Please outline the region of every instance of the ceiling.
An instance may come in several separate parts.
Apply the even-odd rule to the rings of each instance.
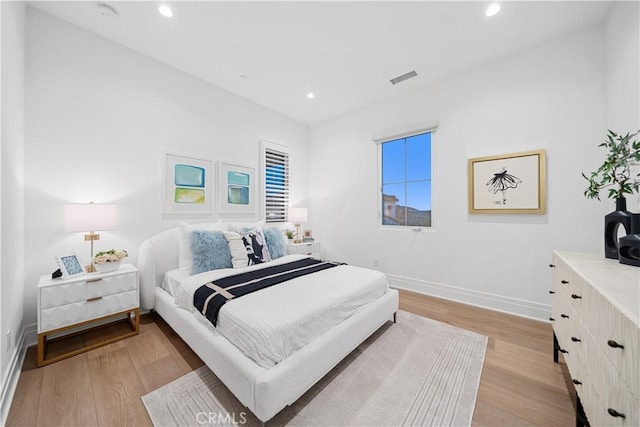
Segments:
[[[490,19],[484,14],[489,2],[383,1],[364,2],[320,1],[251,2],[241,1],[166,2],[174,11],[174,18],[166,18],[158,13],[159,2],[104,1],[117,11],[117,16],[111,17],[100,14],[95,1],[45,2],[28,2],[39,9],[109,39],[306,124],[314,124],[380,101],[423,88],[446,76],[567,34],[605,20],[612,4],[606,1],[502,2],[502,11]],[[388,80],[415,69],[419,76],[394,86]],[[307,99],[307,92],[315,93],[315,99]]]

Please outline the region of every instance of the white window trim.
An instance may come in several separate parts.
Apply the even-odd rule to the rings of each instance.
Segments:
[[[389,132],[372,138],[373,142],[377,145],[377,195],[377,219],[378,229],[383,230],[406,232],[408,231],[417,232],[436,232],[437,219],[435,198],[436,178],[436,161],[435,163],[437,143],[436,144],[438,123],[434,122],[427,125],[393,132]],[[431,227],[413,226],[389,225],[382,224],[382,206],[383,202],[382,197],[382,144],[386,142],[430,132],[431,134]]]
[[[286,145],[266,140],[259,140],[260,153],[259,157],[260,179],[260,208],[261,218],[266,219],[266,173],[265,169],[266,163],[266,158],[265,153],[266,149],[271,149],[276,151],[280,151],[287,154],[289,165],[289,204],[292,186],[291,174],[292,170],[292,156],[290,147]],[[271,223],[275,225],[280,223]],[[282,223],[288,222],[286,221]]]

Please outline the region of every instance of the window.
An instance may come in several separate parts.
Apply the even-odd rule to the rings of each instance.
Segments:
[[[414,227],[432,227],[432,138],[433,130],[421,133],[415,133],[399,138],[383,140],[380,143],[380,169],[381,185],[380,224],[384,226]]]
[[[287,211],[289,204],[289,155],[287,147],[266,141],[262,141],[263,168],[264,198],[264,209],[266,223],[287,222]]]

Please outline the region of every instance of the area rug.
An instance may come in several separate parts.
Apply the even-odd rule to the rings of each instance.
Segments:
[[[471,425],[487,342],[487,337],[400,310],[396,324],[389,322],[364,342],[298,400],[267,422],[267,426],[289,425],[294,426],[465,426]],[[210,370],[204,366],[142,397],[154,426],[241,425],[261,425],[260,421],[244,407]]]

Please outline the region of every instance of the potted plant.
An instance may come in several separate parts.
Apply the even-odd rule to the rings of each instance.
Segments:
[[[289,243],[293,243],[295,236],[295,231],[293,230],[286,230],[285,232]]]
[[[600,193],[602,189],[608,188],[607,198],[616,199],[616,210],[605,217],[605,257],[618,259],[618,241],[617,236],[618,228],[621,224],[629,234],[631,230],[631,213],[626,210],[626,194],[640,193],[640,173],[631,172],[634,166],[640,165],[640,141],[634,140],[640,131],[630,134],[620,135],[609,129],[606,141],[598,145],[607,149],[608,153],[602,165],[588,176],[583,171],[582,175],[590,184],[583,194],[588,198],[600,200]]]

